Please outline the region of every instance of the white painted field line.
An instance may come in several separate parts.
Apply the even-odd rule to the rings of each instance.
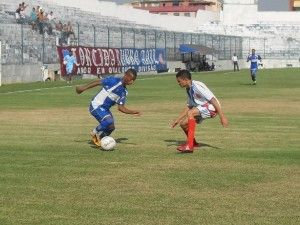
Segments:
[[[8,92],[0,93],[0,95],[3,94],[8,94],[21,93],[28,92],[39,91],[53,89],[64,88],[68,88],[73,86],[61,86],[59,87],[43,88],[36,89],[32,89],[24,90],[16,91]]]
[[[24,90],[16,91],[8,92],[0,93],[0,95],[8,94],[23,93],[28,92],[39,91],[48,90],[62,88],[66,88],[75,87],[73,86],[62,86],[58,87],[52,87],[46,88],[32,89]],[[143,78],[136,80],[138,81],[142,80],[155,79],[160,78],[164,76],[155,76],[157,77]]]

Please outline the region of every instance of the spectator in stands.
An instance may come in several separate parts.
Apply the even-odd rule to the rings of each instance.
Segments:
[[[48,30],[48,34],[52,35],[52,31],[54,26],[55,26],[55,18],[52,10],[47,16]]]
[[[21,7],[22,5],[22,10],[20,11],[25,11],[25,10],[28,5],[25,4],[25,2],[22,2]]]
[[[74,40],[75,38],[75,34],[73,30],[73,28],[70,21],[69,21],[67,25],[67,34],[69,38],[71,34],[72,35],[73,35]]]
[[[36,9],[33,7],[31,12],[30,15],[30,23],[33,31],[34,30],[36,29],[37,19]]]
[[[55,18],[53,14],[53,11],[51,11],[47,16],[49,22],[55,21],[54,20]]]
[[[68,31],[67,24],[63,24],[62,26],[61,37],[61,44],[66,43],[67,43],[68,35]]]
[[[36,8],[36,15],[38,16],[39,13],[41,8],[40,8],[39,4]]]
[[[36,20],[39,22],[37,22],[39,30],[39,33],[42,34],[44,33],[44,26],[45,20],[44,11],[41,9],[40,9],[37,16],[38,19]]]
[[[235,52],[232,57],[232,62],[234,66],[234,73],[236,70],[237,68],[237,71],[239,71],[238,58]]]
[[[21,19],[21,16],[22,4],[19,4],[19,5],[15,13],[15,18],[17,23],[20,23]]]
[[[24,23],[25,21],[25,16],[24,12],[26,8],[28,5],[25,4],[25,2],[23,2],[19,5],[20,9],[20,12],[19,13],[21,21],[19,22]]]
[[[62,45],[62,35],[63,25],[61,21],[58,21],[58,23],[55,23],[55,28],[54,32],[56,36],[56,38],[58,38],[57,46],[58,45]]]
[[[249,55],[247,59],[247,62],[251,61],[250,68],[250,72],[251,78],[253,82],[253,85],[256,85],[256,75],[258,68],[258,61],[262,62],[262,59],[260,55],[255,54],[255,49],[252,49],[252,54]]]
[[[55,29],[58,31],[62,32],[63,28],[63,25],[61,21],[60,21],[55,25]]]
[[[45,12],[44,13],[44,23],[43,21],[44,29],[44,33],[50,35],[52,35],[53,26],[52,24],[54,23],[54,19],[53,12],[50,12],[49,14]]]

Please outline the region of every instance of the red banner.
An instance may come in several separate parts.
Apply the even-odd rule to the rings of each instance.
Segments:
[[[127,69],[131,68],[135,68],[138,72],[155,71],[162,67],[166,67],[166,63],[164,60],[165,53],[165,49],[157,49],[153,48],[147,49],[115,48],[98,48],[78,46],[59,47],[58,45],[57,49],[60,61],[61,67],[62,75],[67,75],[66,68],[74,74],[92,74],[96,75],[107,74],[113,74],[124,73]],[[73,55],[74,60],[68,60]]]

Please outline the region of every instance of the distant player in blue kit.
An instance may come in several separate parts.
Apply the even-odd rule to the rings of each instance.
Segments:
[[[103,137],[108,136],[115,130],[114,119],[110,109],[113,105],[118,104],[118,110],[125,114],[129,114],[140,115],[142,112],[135,110],[131,110],[125,107],[126,100],[128,92],[125,86],[133,84],[137,76],[137,72],[133,69],[129,69],[125,72],[123,77],[116,77],[112,76],[105,78],[101,80],[96,80],[84,85],[76,86],[76,92],[79,94],[91,88],[102,85],[102,88],[98,94],[94,97],[90,103],[89,110],[91,114],[99,123],[99,125],[91,131],[92,140],[95,145],[100,146],[100,141]]]
[[[74,53],[67,51],[69,50],[64,50],[63,55],[64,55],[63,62],[65,64],[66,68],[68,83],[72,82],[72,78],[74,66],[75,65],[79,66],[79,64],[77,62],[75,52],[72,52]]]
[[[256,85],[256,75],[258,68],[258,61],[260,61],[263,59],[260,56],[260,55],[255,54],[255,49],[252,49],[252,54],[249,55],[247,59],[247,62],[251,62],[250,66],[250,70],[251,78],[253,82],[253,85]]]

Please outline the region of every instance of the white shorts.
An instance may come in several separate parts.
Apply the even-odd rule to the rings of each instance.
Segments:
[[[200,105],[196,107],[199,110],[200,114],[200,115],[195,117],[197,123],[201,123],[204,119],[210,118],[214,118],[217,114],[217,113],[213,105],[208,103],[204,104],[206,105]]]

